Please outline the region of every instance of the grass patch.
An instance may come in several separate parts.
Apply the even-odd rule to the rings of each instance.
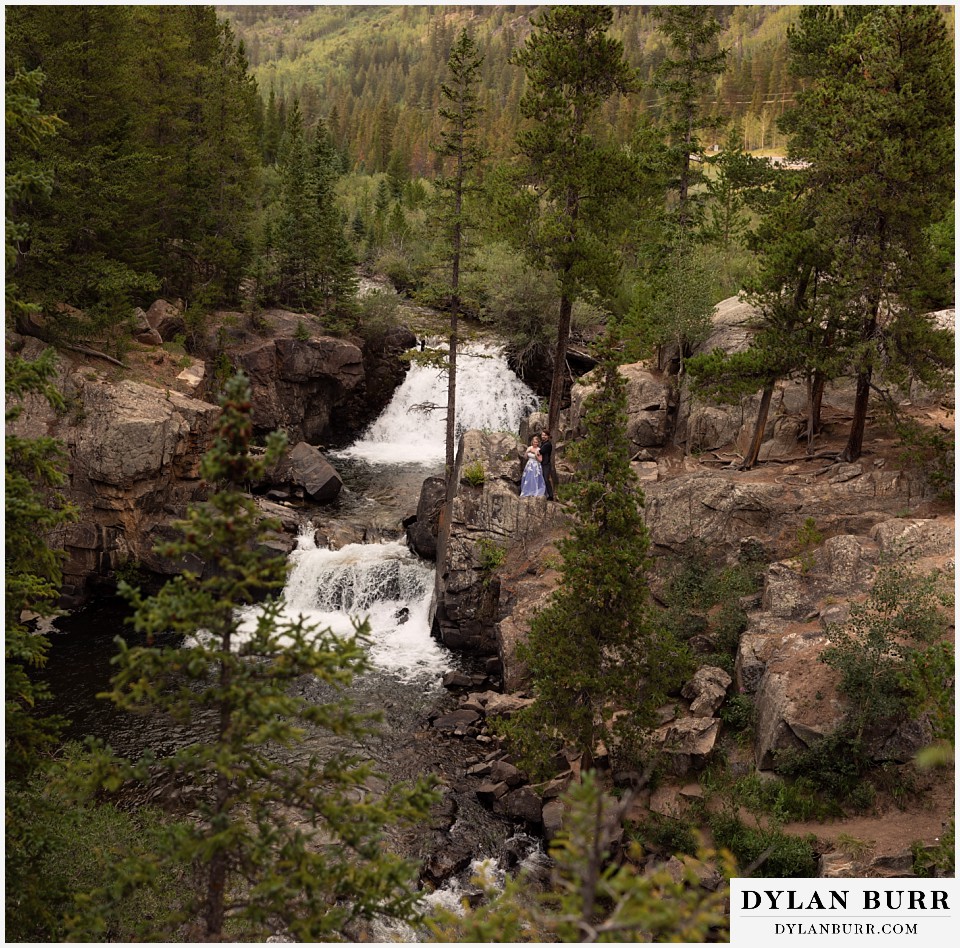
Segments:
[[[717,846],[728,849],[736,858],[741,870],[756,867],[751,872],[770,878],[814,877],[817,871],[817,859],[813,846],[815,836],[797,837],[789,836],[777,830],[764,830],[747,827],[742,821],[729,814],[719,814],[710,819],[710,827]]]

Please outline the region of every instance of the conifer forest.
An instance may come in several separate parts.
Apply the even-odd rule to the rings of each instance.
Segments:
[[[946,880],[954,876],[955,48],[953,5],[597,5],[20,5],[5,7],[5,941],[10,942],[740,942],[731,904],[731,879]]]

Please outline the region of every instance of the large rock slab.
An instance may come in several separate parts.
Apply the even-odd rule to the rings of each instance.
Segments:
[[[281,465],[285,475],[291,484],[302,489],[308,498],[316,502],[328,502],[334,500],[339,494],[343,483],[338,473],[317,448],[304,442],[300,442],[288,453],[285,464]]]
[[[386,362],[395,362],[399,372],[388,392],[379,390],[375,399],[370,392],[372,381],[368,376],[364,352],[356,341],[328,335],[315,317],[281,310],[269,310],[258,315],[255,324],[244,314],[221,312],[212,315],[210,330],[204,342],[204,355],[211,362],[226,359],[250,378],[253,395],[252,422],[261,431],[286,430],[293,440],[303,440],[315,444],[340,439],[357,431],[368,418],[358,409],[367,395],[371,395],[371,411],[379,411],[403,376],[403,364],[392,350],[386,357]]]
[[[784,632],[767,643],[767,662],[754,698],[756,711],[755,740],[755,764],[760,769],[772,769],[777,751],[806,746],[833,732],[845,717],[847,709],[837,692],[839,675],[818,659],[829,642],[819,624],[789,625]]]
[[[626,382],[627,404],[627,436],[635,453],[645,448],[661,447],[666,444],[670,434],[670,413],[675,401],[673,387],[668,377],[651,370],[642,363],[620,365],[619,372]],[[592,376],[588,375],[572,387],[569,420],[572,438],[583,437],[583,415],[585,399],[597,388],[592,382]]]
[[[722,301],[715,306],[712,316],[712,329],[707,337],[693,348],[692,355],[707,354],[716,350],[720,350],[728,354],[734,354],[746,351],[750,345],[754,334],[761,322],[761,313],[757,308],[735,296]]]
[[[61,434],[70,449],[73,478],[126,490],[137,490],[138,482],[153,481],[158,477],[168,480],[177,477],[193,479],[199,477],[199,453],[194,449],[198,440],[208,435],[219,413],[219,408],[172,391],[166,391],[127,380],[114,385],[78,380],[82,406],[80,423]]]
[[[896,513],[934,498],[922,479],[907,472],[878,469],[840,472],[833,480],[824,476],[786,471],[773,482],[765,472],[708,471],[698,467],[645,484],[646,520],[656,552],[683,553],[692,540],[729,559],[736,555],[741,539],[757,537],[772,556],[785,556],[795,553],[797,532],[808,518],[813,518],[822,535],[849,534],[865,537],[875,525],[891,519]]]
[[[429,560],[436,560],[437,552],[437,538],[439,530],[441,510],[446,498],[446,485],[444,477],[431,477],[424,480],[415,517],[407,526],[407,540],[412,549],[420,556]]]
[[[442,641],[450,647],[491,655],[498,652],[496,626],[501,617],[499,608],[500,590],[499,563],[505,561],[508,549],[523,546],[545,531],[567,522],[564,508],[544,498],[520,498],[519,491],[523,446],[515,436],[498,432],[466,431],[460,440],[455,471],[457,491],[452,503],[445,507],[438,534],[436,620]],[[465,468],[475,465],[482,467],[485,479],[478,485],[470,484],[464,477]]]
[[[156,531],[173,517],[182,516],[187,503],[204,498],[206,486],[200,479],[200,459],[211,443],[213,427],[221,411],[217,407],[175,392],[127,380],[114,384],[103,381],[89,371],[63,371],[60,383],[73,408],[65,414],[56,414],[33,400],[11,430],[30,436],[47,433],[63,442],[68,458],[65,497],[79,508],[81,519],[54,534],[52,544],[65,552],[62,606],[69,608],[81,604],[91,581],[108,576],[121,563],[134,559],[165,573],[175,572],[184,565],[159,560],[151,550],[156,541],[164,537]]]

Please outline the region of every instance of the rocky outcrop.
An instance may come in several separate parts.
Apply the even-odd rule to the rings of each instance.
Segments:
[[[460,441],[455,470],[457,492],[449,509],[445,509],[440,523],[437,551],[437,595],[435,619],[441,640],[448,646],[481,654],[497,654],[496,626],[501,618],[499,607],[500,585],[497,568],[505,559],[508,547],[521,549],[544,531],[565,521],[562,507],[543,498],[520,498],[518,486],[521,472],[522,444],[514,435],[466,431]]]
[[[635,455],[644,449],[664,447],[671,433],[672,415],[675,405],[673,386],[668,378],[661,373],[655,373],[640,363],[619,366],[619,372],[626,382],[627,404],[627,435]],[[587,375],[572,387],[567,440],[583,437],[583,413],[585,400],[595,389],[591,375]]]
[[[714,666],[702,666],[683,687],[681,693],[683,697],[691,701],[690,714],[696,717],[711,717],[715,715],[726,698],[727,691],[733,680],[722,668]]]
[[[225,361],[248,374],[253,390],[253,422],[262,432],[284,429],[292,441],[305,441],[311,444],[340,444],[350,439],[384,408],[408,368],[397,356],[416,342],[411,331],[396,327],[374,341],[341,338],[326,334],[316,317],[274,309],[258,314],[255,323],[245,314],[221,312],[216,314],[203,342],[203,354],[210,363]]]
[[[708,354],[718,349],[728,354],[744,352],[749,348],[754,334],[761,321],[761,314],[757,308],[735,296],[722,301],[715,306],[712,316],[712,329],[708,336],[693,348],[691,355]]]
[[[797,531],[808,517],[813,519],[823,534],[865,534],[900,511],[932,498],[931,488],[921,478],[904,471],[890,471],[865,463],[854,465],[825,465],[821,471],[806,472],[788,466],[773,484],[763,472],[708,471],[698,466],[688,471],[645,484],[646,522],[657,552],[681,554],[691,541],[731,558],[745,538],[759,537],[769,556],[783,556],[795,547]]]
[[[184,514],[187,504],[203,498],[205,490],[198,471],[220,408],[197,398],[227,365],[244,369],[252,381],[254,422],[264,431],[285,428],[293,444],[358,434],[356,404],[366,402],[365,411],[378,412],[406,370],[396,353],[414,340],[407,330],[392,330],[375,347],[374,361],[391,368],[374,381],[367,370],[368,356],[357,342],[324,335],[312,317],[272,310],[256,321],[246,314],[216,313],[198,352],[206,360],[194,359],[175,381],[172,376],[155,386],[129,380],[111,383],[75,356],[61,353],[57,385],[66,397],[67,409],[55,413],[42,398],[27,396],[16,430],[28,437],[50,435],[64,443],[69,460],[69,481],[63,493],[80,511],[79,522],[62,528],[51,540],[65,551],[63,605],[69,608],[82,602],[91,583],[111,575],[118,565],[132,560],[159,574],[175,573],[186,564],[168,562],[152,552],[156,542],[174,538],[170,523]],[[330,500],[340,491],[341,479],[310,443],[297,444],[286,461],[292,473],[284,486],[313,499]],[[147,312],[136,311],[137,328],[155,345],[183,332],[182,304],[157,300]],[[46,348],[34,335],[8,334],[8,343],[29,361]],[[279,535],[267,544],[281,555],[291,548],[288,539]],[[379,387],[380,405],[366,401],[373,380]],[[164,362],[152,359],[147,372]],[[74,310],[61,318],[80,318]]]
[[[185,332],[185,323],[183,313],[183,303],[179,300],[172,304],[162,299],[157,299],[146,312],[146,319],[150,327],[155,330],[164,342],[173,341],[176,336]]]
[[[34,402],[18,424],[25,434],[47,433],[62,441],[68,456],[68,481],[62,493],[80,509],[80,522],[64,526],[52,539],[64,552],[63,604],[69,608],[83,600],[89,580],[106,574],[126,560],[137,560],[160,572],[173,573],[183,566],[162,560],[153,553],[155,542],[166,537],[166,523],[183,512],[187,503],[202,498],[205,488],[199,473],[200,460],[209,445],[219,408],[183,395],[131,381],[110,384],[81,371],[65,370],[61,383],[70,408],[62,415]]]
[[[756,707],[755,766],[770,769],[779,750],[807,747],[837,729],[850,710],[838,690],[839,674],[819,659],[828,642],[827,627],[845,622],[851,602],[864,598],[871,588],[882,559],[908,550],[920,570],[944,565],[952,552],[952,519],[933,520],[888,520],[874,527],[869,537],[849,535],[831,537],[806,557],[772,563],[765,576],[761,610],[750,616],[748,628],[740,637],[735,668],[736,690],[752,697]],[[906,761],[933,738],[929,723],[924,717],[870,736],[872,751],[878,760]]]
[[[228,354],[250,379],[253,397],[252,422],[262,431],[285,430],[295,439],[317,444],[324,441],[332,434],[331,415],[336,406],[344,401],[347,393],[362,383],[364,376],[361,351],[354,343],[322,336],[300,341],[292,337],[263,340]]]

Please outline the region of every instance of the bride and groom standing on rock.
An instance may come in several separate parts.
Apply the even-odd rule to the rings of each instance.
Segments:
[[[539,438],[535,435],[526,451],[526,461],[521,480],[520,497],[526,497],[546,496],[550,500],[554,500],[552,469],[551,464],[553,447],[548,430],[543,430]]]

